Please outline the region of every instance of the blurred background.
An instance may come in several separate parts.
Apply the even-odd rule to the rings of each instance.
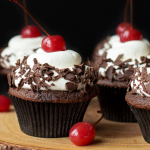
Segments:
[[[82,56],[83,60],[87,60],[87,57],[91,58],[92,51],[98,42],[105,38],[107,35],[111,35],[115,34],[116,27],[119,23],[123,21],[124,5],[125,7],[126,0],[35,0],[26,0],[27,9],[33,16],[45,29],[48,32],[52,35],[56,35],[58,34],[64,37],[67,45],[67,49],[71,49],[79,52]],[[24,16],[24,12],[22,8],[16,4],[7,0],[1,0],[0,7],[0,16],[1,20],[0,25],[0,47],[6,46],[10,38],[20,33],[22,29],[25,25]],[[149,6],[150,0],[133,0],[133,22],[135,27],[141,31],[144,37],[150,40],[150,11]],[[28,16],[29,24],[35,24],[33,20]],[[130,21],[130,9],[128,9],[128,21]],[[20,4],[23,0],[19,0]]]

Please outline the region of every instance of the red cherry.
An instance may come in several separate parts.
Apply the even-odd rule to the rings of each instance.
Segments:
[[[21,32],[22,39],[23,38],[33,38],[37,37],[42,36],[41,32],[40,31],[37,27],[33,25],[29,25],[29,26],[23,28]]]
[[[90,143],[94,140],[95,136],[95,129],[93,125],[89,123],[85,122],[80,122],[78,123],[71,127],[73,128],[70,129],[69,136],[70,140],[76,145],[80,146],[82,145],[86,145]]]
[[[0,95],[0,112],[5,112],[9,111],[10,103],[11,105],[9,98],[3,95]]]
[[[130,24],[129,23],[125,23],[123,22],[121,23],[117,26],[116,31],[117,35],[120,35],[126,28],[130,27]]]
[[[54,35],[52,36],[48,36],[43,39],[42,44],[41,46],[44,51],[47,52],[49,52],[62,51],[66,50],[66,45],[65,41],[62,36],[58,35]]]
[[[120,37],[120,41],[123,43],[128,41],[137,40],[142,40],[142,36],[141,32],[133,28],[134,29],[130,28],[125,29],[121,34]]]

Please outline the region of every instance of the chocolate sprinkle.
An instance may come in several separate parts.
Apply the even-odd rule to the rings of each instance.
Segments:
[[[77,85],[73,84],[74,83],[67,82],[65,86],[66,86],[66,88],[69,92],[73,92],[77,90]]]

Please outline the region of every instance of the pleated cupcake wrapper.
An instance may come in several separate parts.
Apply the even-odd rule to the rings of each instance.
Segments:
[[[22,131],[23,132],[31,136],[47,138],[52,138],[67,137],[72,126],[78,122],[82,122],[85,112],[89,104],[90,100],[85,101],[78,103],[49,103],[33,102],[24,100],[11,95],[10,96],[11,100],[14,105],[17,115],[20,127]]]
[[[137,108],[129,104],[128,104],[135,117],[136,118],[139,125],[144,138],[146,142],[150,143],[150,110],[147,109],[143,109]]]
[[[99,101],[101,109],[104,114],[104,118],[108,120],[120,122],[137,122],[133,114],[130,109],[125,100],[125,96],[127,89],[128,88],[118,88],[106,86],[99,85],[100,91],[99,97]]]

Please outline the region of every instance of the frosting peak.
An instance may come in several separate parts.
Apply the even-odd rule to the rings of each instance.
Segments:
[[[8,47],[7,47],[3,50],[1,54],[0,63],[3,66],[1,67],[8,68],[8,70],[11,66],[15,66],[15,64],[18,59],[22,60],[25,57],[23,56],[28,56],[33,53],[36,53],[33,51],[41,46],[42,39],[43,41],[44,36],[33,38],[22,38],[21,35],[17,35],[10,39],[9,44],[8,42]]]
[[[107,51],[107,58],[111,58],[114,61],[117,57],[118,55],[123,54],[123,56],[122,60],[125,60],[131,58],[133,59],[131,60],[138,59],[142,56],[146,56],[149,55],[150,51],[150,46],[149,42],[145,39],[144,39],[141,41],[136,40],[134,41],[130,41],[123,43],[120,42],[120,39],[118,35],[113,35],[115,36],[111,36],[108,42],[104,44],[104,48],[99,50],[99,55],[102,55],[104,51],[108,50]]]
[[[76,52],[71,50],[61,51],[53,52],[49,53],[45,52],[42,48],[39,48],[36,53],[30,55],[27,60],[27,64],[32,68],[34,64],[33,59],[36,58],[40,64],[48,63],[49,64],[52,66],[55,66],[57,68],[64,68],[73,67],[75,65],[80,65],[82,60],[81,56]]]

